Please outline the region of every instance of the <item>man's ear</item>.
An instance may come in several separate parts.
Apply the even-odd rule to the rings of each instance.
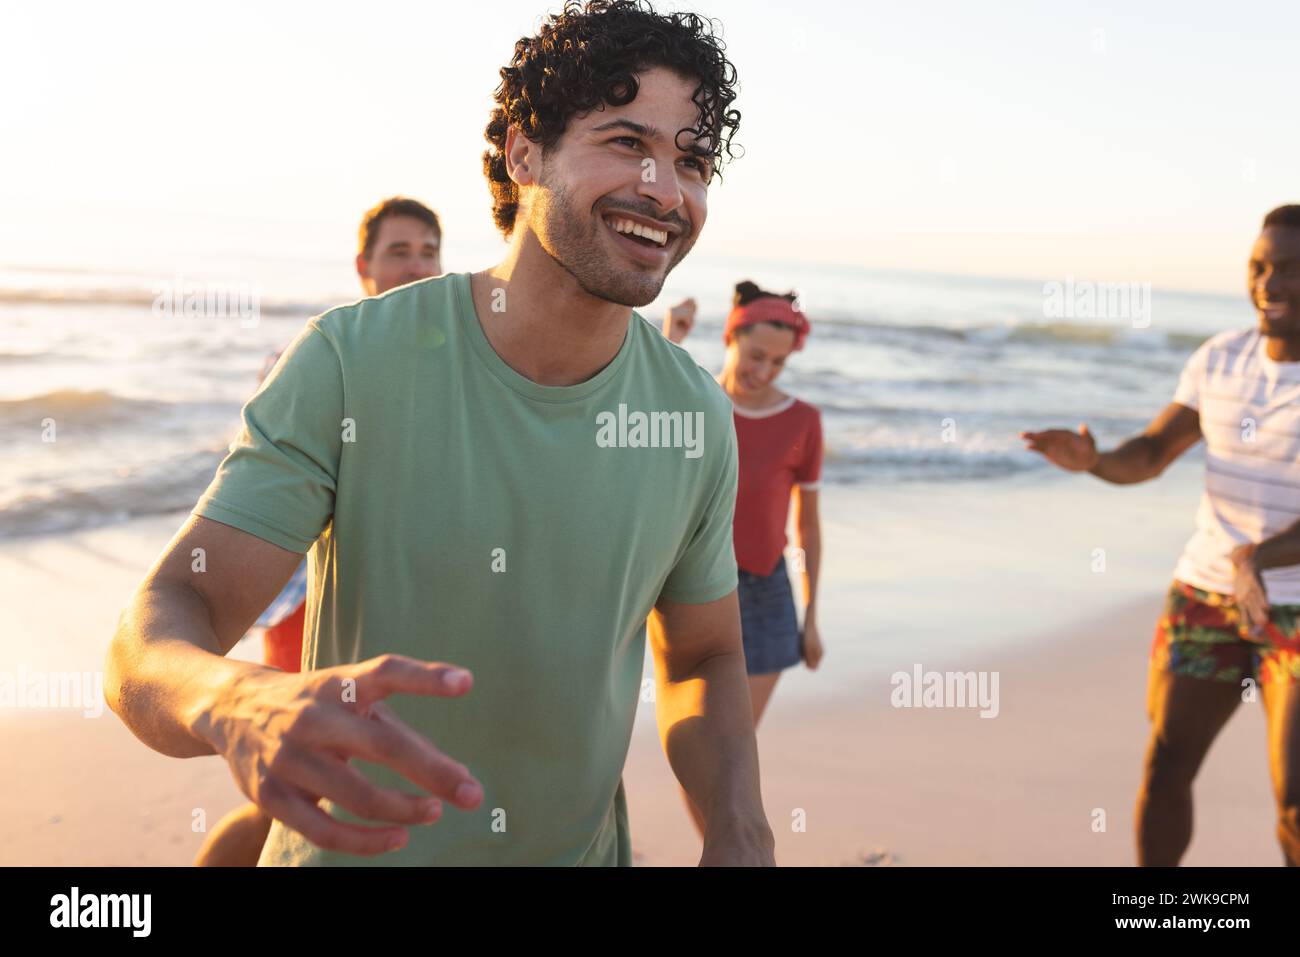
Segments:
[[[355,260],[355,267],[358,275],[363,281],[370,278],[368,263],[363,253],[358,253]]]
[[[515,126],[511,126],[507,132],[504,154],[507,173],[516,185],[520,186],[536,184],[540,165],[540,145],[530,140]]]

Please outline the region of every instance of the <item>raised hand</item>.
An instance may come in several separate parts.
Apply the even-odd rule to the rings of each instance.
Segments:
[[[688,298],[669,308],[666,312],[663,326],[663,335],[674,343],[681,343],[693,329],[697,307],[696,301],[692,298]]]

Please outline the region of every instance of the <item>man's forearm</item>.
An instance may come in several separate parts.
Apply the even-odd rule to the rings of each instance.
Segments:
[[[1256,569],[1261,570],[1300,564],[1300,520],[1278,533],[1263,540],[1254,547],[1251,554]]]
[[[1164,468],[1156,442],[1148,436],[1140,435],[1129,439],[1113,450],[1101,453],[1095,465],[1088,472],[1113,484],[1134,484],[1156,477]]]
[[[735,836],[770,847],[771,835],[761,804],[758,757],[743,652],[713,655],[699,664],[694,673],[675,681],[658,680],[656,714],[662,744],[674,773],[705,821],[705,845],[715,838]]]
[[[192,588],[173,586],[141,588],[123,614],[108,651],[105,676],[105,697],[110,707],[139,739],[155,750],[175,758],[212,754],[214,749],[194,731],[198,712],[217,695],[221,687],[242,672],[260,666],[228,659],[222,656],[206,604]]]

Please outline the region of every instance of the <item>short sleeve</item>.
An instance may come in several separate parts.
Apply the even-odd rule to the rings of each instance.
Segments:
[[[823,458],[823,437],[820,413],[814,407],[809,419],[809,424],[803,441],[804,455],[794,475],[795,482],[802,488],[811,491],[819,490],[821,486],[820,478]]]
[[[672,601],[694,604],[710,602],[726,596],[736,588],[738,579],[733,530],[738,474],[738,453],[733,419],[728,411],[725,419],[724,440],[719,447],[722,461],[704,512],[687,547],[671,571],[661,591],[661,596]]]
[[[1207,359],[1210,347],[1210,340],[1200,346],[1186,362],[1180,376],[1172,401],[1178,404],[1194,410],[1199,410],[1199,397],[1207,363]]]
[[[242,407],[242,427],[208,487],[193,510],[194,514],[233,526],[288,550],[306,553],[332,518],[344,414],[343,379],[338,352],[313,321],[291,343],[255,395]]]

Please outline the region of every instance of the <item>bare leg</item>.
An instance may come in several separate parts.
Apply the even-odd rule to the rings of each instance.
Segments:
[[[750,695],[755,727],[765,710],[775,686],[780,676],[780,672],[749,676]],[[704,819],[687,793],[679,787],[682,797],[698,833],[703,840],[704,828]]]
[[[255,804],[248,803],[227,814],[208,835],[195,860],[195,866],[223,867],[256,866],[270,829],[271,821]]]
[[[1137,800],[1136,815],[1138,862],[1140,866],[1177,866],[1191,841],[1193,823],[1192,783],[1213,740],[1241,701],[1241,689],[1234,683],[1188,677],[1152,669],[1148,689],[1148,714],[1153,726]]]
[[[1261,684],[1268,725],[1269,764],[1278,812],[1277,834],[1287,866],[1300,867],[1300,685]]]
[[[773,673],[750,676],[749,680],[752,710],[756,729],[770,699],[781,672],[771,672]]]

